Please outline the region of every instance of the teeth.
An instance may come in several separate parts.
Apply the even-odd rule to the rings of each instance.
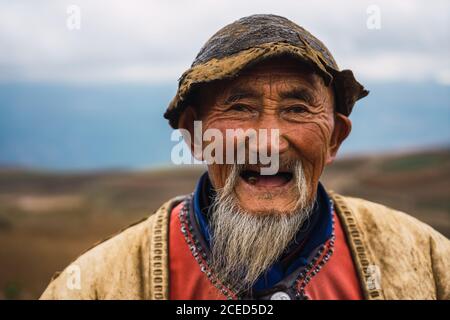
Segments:
[[[253,177],[249,177],[248,179],[248,183],[252,184],[252,185],[256,184],[258,179],[257,178],[252,176]]]

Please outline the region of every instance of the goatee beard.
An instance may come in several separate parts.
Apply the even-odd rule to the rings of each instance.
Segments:
[[[211,243],[211,256],[210,265],[213,271],[222,283],[237,293],[241,293],[250,289],[258,279],[282,254],[311,213],[315,200],[309,201],[309,192],[301,162],[296,161],[289,164],[292,168],[298,194],[298,199],[295,210],[289,213],[271,212],[262,214],[248,213],[240,207],[234,189],[242,166],[234,165],[223,189],[216,190],[217,194],[209,210],[210,226],[212,232]]]

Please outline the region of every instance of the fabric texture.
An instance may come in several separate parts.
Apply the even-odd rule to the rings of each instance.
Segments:
[[[339,218],[349,246],[365,299],[450,299],[450,241],[429,226],[406,214],[369,201],[343,196],[328,192],[334,201],[336,212]],[[174,207],[182,201],[184,197],[178,197],[167,202],[154,214],[145,220],[126,229],[115,236],[97,245],[82,255],[60,274],[55,276],[40,299],[169,299],[169,287],[168,230],[170,215]],[[69,285],[78,272],[80,286]]]

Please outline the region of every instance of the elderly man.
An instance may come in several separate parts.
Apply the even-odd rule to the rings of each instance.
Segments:
[[[203,133],[211,128],[223,133],[229,129],[277,129],[279,134],[278,144],[259,144],[256,149],[265,147],[278,153],[278,171],[272,174],[262,174],[262,163],[238,163],[208,162],[208,171],[200,178],[193,194],[172,199],[144,221],[130,227],[86,252],[54,279],[42,295],[43,299],[354,299],[450,299],[450,242],[430,227],[405,214],[368,201],[345,197],[326,190],[319,180],[325,166],[332,163],[341,144],[352,130],[349,116],[356,101],[369,93],[355,80],[351,70],[339,70],[331,54],[323,44],[304,29],[282,17],[271,15],[254,15],[239,20],[218,31],[203,47],[191,67],[180,79],[178,91],[165,114],[172,127],[194,134],[194,121],[201,121]],[[245,148],[254,148],[247,140]]]

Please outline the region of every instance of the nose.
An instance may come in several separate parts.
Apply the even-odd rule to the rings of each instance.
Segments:
[[[258,150],[254,151],[260,151],[259,149],[264,148],[268,154],[272,154],[274,152],[278,152],[280,155],[286,152],[289,148],[289,143],[285,136],[281,127],[275,115],[263,115],[257,123],[258,140]]]

